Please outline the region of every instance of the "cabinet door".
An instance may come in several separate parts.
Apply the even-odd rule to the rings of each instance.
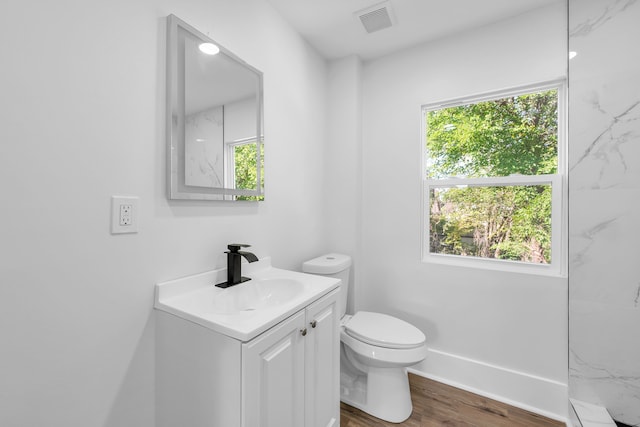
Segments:
[[[305,312],[301,311],[248,343],[243,344],[242,361],[243,427],[300,427],[304,425],[304,346],[305,338],[301,332],[305,327]]]
[[[306,383],[305,427],[327,427],[339,425],[339,354],[340,350],[339,319],[337,304],[338,289],[329,294],[307,307],[306,311],[307,327],[308,333],[305,341],[306,363],[305,370],[307,385]]]

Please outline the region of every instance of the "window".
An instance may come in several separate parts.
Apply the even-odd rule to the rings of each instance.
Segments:
[[[225,146],[225,160],[226,166],[225,187],[238,189],[255,190],[257,181],[264,190],[264,145],[261,137],[261,143],[257,144],[257,139],[253,137],[226,143]],[[264,200],[264,195],[258,196],[234,195],[234,200]],[[256,167],[259,158],[260,168]],[[257,173],[260,173],[260,180],[257,179]],[[260,153],[256,152],[259,145]]]
[[[561,82],[545,84],[423,107],[425,193],[423,207],[425,222],[424,228],[423,259],[428,262],[438,262],[550,274],[562,274],[564,253],[563,208],[565,204],[563,186],[565,140],[564,135],[564,88]]]

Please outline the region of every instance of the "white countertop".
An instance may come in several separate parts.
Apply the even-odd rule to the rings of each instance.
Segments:
[[[226,269],[214,270],[157,284],[154,308],[167,312],[243,342],[248,341],[295,313],[317,299],[337,288],[340,283],[339,279],[308,274],[271,267],[271,258],[266,257],[255,263],[242,263],[242,276],[254,279],[225,289],[214,286],[215,284],[226,281]],[[248,290],[250,286],[259,287],[261,281],[271,281],[281,279],[284,284],[296,282],[302,284],[293,297],[285,302],[276,305],[242,311],[226,313],[214,308],[220,305],[215,302],[223,300],[234,292]]]

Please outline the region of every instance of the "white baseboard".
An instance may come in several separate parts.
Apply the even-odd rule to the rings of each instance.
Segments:
[[[410,372],[495,400],[563,422],[568,423],[568,389],[567,384],[557,381],[525,373],[433,349],[429,349],[427,357],[422,363],[409,368]]]

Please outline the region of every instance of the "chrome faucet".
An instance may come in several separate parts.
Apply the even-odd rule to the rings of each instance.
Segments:
[[[228,247],[229,251],[225,251],[227,254],[227,281],[222,283],[216,284],[217,287],[225,288],[236,285],[240,283],[245,282],[252,279],[246,277],[242,277],[241,272],[241,262],[243,257],[250,263],[258,261],[257,256],[252,253],[239,250],[242,248],[250,247],[250,245],[244,244],[229,244]]]

